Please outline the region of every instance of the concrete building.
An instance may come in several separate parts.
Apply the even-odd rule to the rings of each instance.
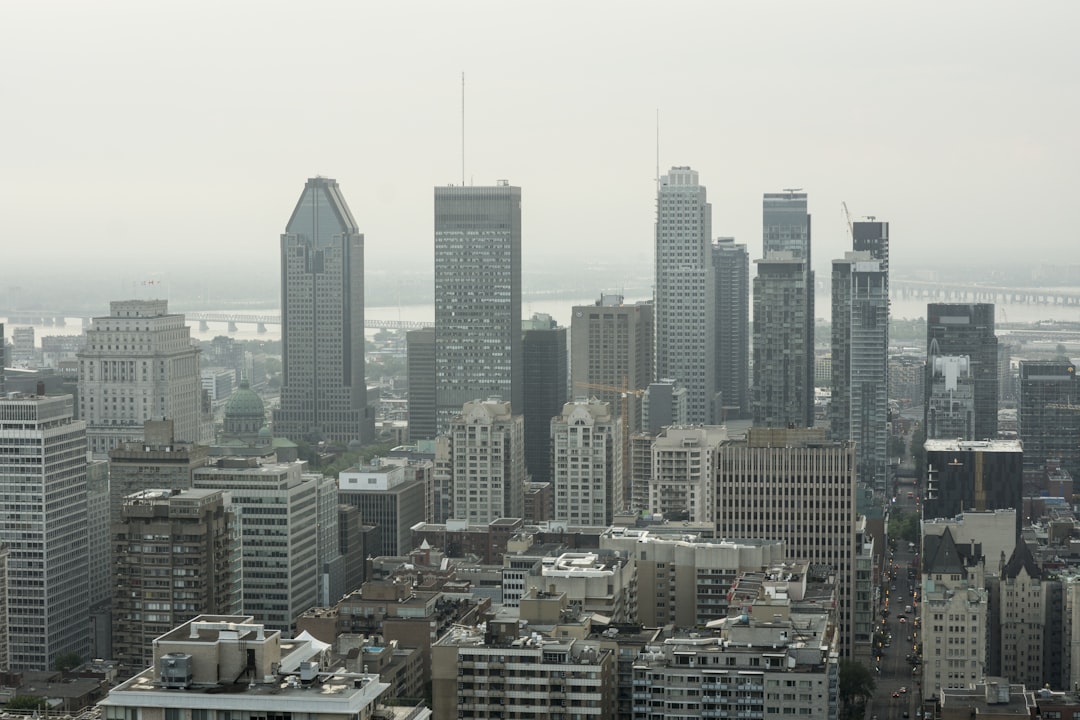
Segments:
[[[280,239],[281,268],[282,378],[280,407],[273,414],[274,433],[294,441],[305,439],[324,440],[344,446],[351,442],[368,443],[374,436],[374,413],[366,384],[364,324],[364,240],[335,179],[317,177],[308,180]]]
[[[642,429],[641,394],[654,379],[654,316],[652,304],[643,302],[630,305],[624,304],[624,296],[616,294],[603,294],[595,304],[573,307],[571,325],[571,397],[594,397],[608,403],[615,414],[621,414],[625,405],[627,416],[624,427],[632,433]]]
[[[1023,444],[1025,470],[1034,471],[1046,468],[1048,461],[1055,460],[1074,477],[1080,477],[1080,386],[1073,363],[1064,361],[1038,361],[1022,360],[1019,364],[1019,410],[1018,417],[1019,437]]]
[[[510,403],[493,399],[466,403],[449,427],[453,493],[453,518],[472,523],[487,523],[500,518],[518,518],[522,516],[525,478],[524,455],[524,424],[521,415],[513,415]]]
[[[376,458],[372,465],[351,467],[338,475],[338,502],[358,508],[363,523],[375,526],[374,544],[364,549],[369,556],[401,555],[413,550],[411,527],[426,520],[426,505],[428,489],[424,481],[407,472],[407,467]]]
[[[21,396],[0,398],[0,457],[4,457],[4,469],[0,477],[0,491],[4,498],[5,511],[0,517],[0,544],[7,547],[6,609],[9,669],[27,671],[51,670],[57,655],[73,652],[85,657],[88,648],[89,610],[87,587],[89,579],[86,546],[88,534],[86,473],[87,459],[86,423],[73,419],[73,397],[66,395],[49,397]]]
[[[831,435],[835,441],[855,441],[857,450],[857,477],[862,484],[884,491],[887,479],[888,401],[888,341],[889,309],[888,276],[882,261],[872,258],[870,251],[847,253],[843,260],[834,260],[832,266],[832,394],[829,412]],[[875,223],[885,227],[887,236],[887,223]]]
[[[13,327],[12,332],[11,365],[15,367],[33,369],[38,366],[35,330],[31,325],[22,327]]]
[[[544,559],[539,568],[525,575],[525,594],[531,589],[541,593],[564,595],[571,613],[596,613],[617,623],[634,623],[637,619],[638,590],[635,564],[627,558],[610,551],[590,551],[586,552],[565,552],[555,557]]]
[[[436,355],[435,330],[432,326],[406,332],[409,440],[413,443],[434,438],[437,433],[436,410]]]
[[[926,378],[925,359],[909,355],[898,355],[889,358],[889,398],[899,402],[904,406],[911,405],[916,405],[925,399],[924,386]]]
[[[113,524],[111,534],[114,563],[112,617],[112,657],[133,674],[153,663],[153,641],[176,626],[201,614],[230,614],[236,610],[240,589],[236,562],[239,552],[228,493],[212,490],[188,490],[176,493],[170,490],[145,490],[125,497],[119,521]]]
[[[526,470],[534,482],[550,482],[552,478],[552,442],[550,431],[552,418],[560,414],[568,399],[567,386],[569,376],[568,367],[567,330],[560,326],[548,315],[535,313],[530,320],[523,321],[522,360],[523,403],[520,410],[524,423],[524,454]]]
[[[163,635],[153,643],[153,664],[127,681],[111,689],[107,697],[98,704],[104,718],[114,720],[139,717],[145,720],[235,718],[285,718],[304,717],[314,720],[373,720],[379,696],[389,687],[373,673],[346,673],[325,667],[328,646],[308,636],[288,640],[279,631],[255,622],[253,617],[241,615],[201,615]],[[425,707],[391,717],[395,720],[426,720],[431,714]]]
[[[997,439],[998,381],[998,342],[995,332],[994,304],[988,303],[960,304],[932,303],[927,306],[927,393],[933,388],[929,378],[933,368],[932,357],[947,356],[969,357],[970,371],[973,382],[973,397],[975,408],[973,428],[974,435],[963,439],[980,440]],[[924,420],[928,440],[936,437],[929,433],[930,424],[928,415]],[[929,396],[926,400],[926,413],[930,410]],[[942,440],[949,437],[938,435]]]
[[[305,463],[261,463],[255,458],[220,458],[212,465],[194,470],[193,488],[228,491],[231,496],[239,527],[240,551],[241,606],[244,612],[258,618],[269,627],[289,632],[297,616],[312,606],[326,604],[321,596],[323,575],[335,558],[320,558],[320,534],[332,527],[335,549],[337,536],[335,501],[333,518],[320,518],[319,493],[337,491],[334,479],[304,473]]]
[[[1014,440],[973,441],[942,440],[926,440],[926,488],[923,510],[924,519],[951,518],[967,510],[984,511],[1012,508],[1017,511],[1015,533],[1018,538],[1022,527],[1023,449],[1021,442]]]
[[[141,441],[144,421],[167,418],[173,421],[176,440],[198,444],[210,439],[204,435],[202,392],[198,347],[192,341],[183,315],[168,312],[167,300],[127,300],[110,302],[110,315],[93,318],[86,332],[86,343],[79,355],[79,410],[86,423],[90,451],[102,459],[118,445]]]
[[[824,428],[796,430],[758,428],[750,428],[746,439],[725,442],[717,451],[716,523],[718,536],[728,538],[757,538],[783,540],[789,560],[807,563],[812,572],[823,572],[835,576],[838,589],[840,640],[844,656],[851,656],[855,649],[854,603],[856,544],[856,503],[855,448],[853,443],[829,443]]]
[[[112,449],[108,454],[110,467],[109,493],[110,501],[110,523],[118,521],[124,497],[145,489],[166,489],[178,492],[191,488],[194,470],[205,466],[209,461],[209,450],[207,446],[180,441],[174,434],[175,423],[171,420],[148,420],[143,424],[142,439],[136,442],[124,443]]]
[[[716,285],[711,243],[711,206],[706,199],[706,188],[699,184],[697,172],[686,166],[673,168],[659,179],[655,236],[655,282],[656,376],[660,378],[676,378],[687,388],[689,423],[704,424],[713,421],[716,396],[716,295]]]
[[[721,402],[721,414],[713,420],[720,424],[728,418],[742,418],[750,416],[750,328],[749,319],[750,299],[749,256],[746,245],[736,244],[733,237],[721,237],[712,242],[712,254],[716,286],[715,334],[716,338],[716,386]]]
[[[729,438],[724,426],[672,426],[662,430],[653,441],[651,451],[652,456],[650,477],[648,481],[648,500],[645,509],[649,512],[673,519],[700,523],[714,521],[716,509],[716,450]]]
[[[616,512],[623,509],[626,504],[623,470],[623,452],[622,425],[609,404],[594,398],[566,403],[559,414],[549,420],[552,453],[554,504],[554,520],[576,525],[609,525]]]
[[[434,188],[435,298],[437,405],[439,431],[445,431],[464,405],[476,399],[500,396],[519,415],[523,406],[521,308],[521,188],[500,180],[496,186],[453,186]]]
[[[111,624],[110,613],[114,584],[112,571],[110,539],[111,524],[109,462],[102,460],[89,460],[86,469],[86,498],[87,516],[86,559],[88,577],[86,590],[90,619],[90,657],[97,658],[112,657],[111,646]]]
[[[642,429],[645,434],[657,435],[662,428],[674,425],[682,426],[689,425],[689,412],[686,389],[677,379],[665,378],[649,384],[642,396]]]
[[[925,413],[926,433],[927,438],[974,440],[976,407],[975,398],[975,383],[971,371],[971,361],[969,356],[953,356],[933,355],[928,357],[924,367],[925,381],[929,389],[925,396],[927,404]]]

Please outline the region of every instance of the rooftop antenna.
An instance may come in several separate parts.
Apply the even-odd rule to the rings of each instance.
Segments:
[[[465,74],[462,70],[461,77],[461,184],[465,187]]]

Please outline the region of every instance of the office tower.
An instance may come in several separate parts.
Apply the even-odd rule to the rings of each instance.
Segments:
[[[715,460],[717,449],[727,438],[727,431],[721,426],[672,426],[662,430],[652,443],[652,473],[648,483],[648,502],[646,509],[651,513],[658,513],[673,520],[683,520],[698,523],[712,522],[715,518]]]
[[[677,378],[688,390],[689,422],[696,424],[707,424],[714,416],[716,393],[715,283],[711,242],[711,206],[706,199],[706,188],[698,183],[698,173],[688,167],[675,167],[659,181],[655,238],[655,278],[656,378]]]
[[[641,395],[654,378],[654,339],[653,306],[649,303],[624,304],[624,296],[603,294],[595,304],[573,307],[571,324],[571,392],[573,397],[595,397],[610,404],[613,412],[620,415],[625,405],[627,413],[624,426],[631,434],[641,429]]]
[[[557,327],[556,322],[548,315],[534,314],[533,318],[523,322],[522,353],[523,370],[522,377],[524,398],[521,411],[524,419],[525,467],[533,482],[548,482],[552,479],[551,456],[552,446],[550,430],[552,418],[561,413],[564,403],[568,400],[567,331],[565,327]]]
[[[192,340],[183,315],[169,313],[166,300],[128,300],[110,302],[110,315],[94,318],[86,333],[86,343],[79,355],[79,410],[86,423],[90,451],[101,458],[118,445],[140,441],[145,420],[168,418],[173,421],[176,439],[195,444],[209,439],[202,437],[202,391],[200,373],[199,350]]]
[[[807,287],[809,280],[805,260],[793,256],[790,251],[775,251],[756,261],[758,273],[754,280],[754,296],[753,385],[752,391],[753,423],[757,426],[779,428],[804,428],[814,425],[813,381],[814,375],[814,357],[813,334],[807,334],[808,317],[812,310],[808,300],[812,293]]]
[[[714,420],[721,423],[727,418],[741,418],[750,416],[750,357],[750,329],[749,318],[750,302],[749,257],[746,246],[734,243],[734,238],[722,237],[713,242],[712,251],[716,289],[716,314],[716,387],[720,397],[722,414]]]
[[[567,402],[559,415],[550,419],[549,423],[552,446],[554,497],[554,519],[573,525],[610,525],[615,512],[624,509],[626,503],[623,473],[623,443],[619,418],[613,413],[609,404],[595,399]]]
[[[11,363],[13,367],[32,369],[38,367],[35,334],[34,328],[30,326],[13,328],[12,336]]]
[[[319,667],[325,656],[325,645],[310,637],[286,641],[291,635],[257,622],[250,614],[240,615],[200,615],[160,636],[152,645],[152,663],[132,678],[116,686],[97,704],[103,718],[191,718],[202,720],[217,717],[242,718],[271,717],[277,720],[305,717],[321,720],[352,720],[376,717],[376,699],[390,687],[375,674],[354,672],[345,674]],[[408,714],[409,720],[430,720],[431,711],[419,706]],[[203,692],[206,687],[226,692]]]
[[[436,410],[436,334],[433,326],[406,332],[408,399],[408,426],[410,443],[434,438],[437,433]]]
[[[974,436],[964,436],[965,440],[995,439],[997,434],[998,382],[998,342],[995,334],[994,305],[989,303],[961,304],[930,303],[927,309],[927,352],[926,415],[924,422],[928,438],[955,439],[955,436],[932,434],[929,414],[933,367],[932,358],[951,356],[967,357],[973,385],[974,414],[973,423]]]
[[[85,553],[87,569],[87,584],[86,589],[90,626],[89,636],[91,657],[99,658],[112,657],[111,647],[110,608],[112,599],[113,585],[110,540],[110,494],[109,463],[104,460],[91,460],[87,462],[86,474],[87,534],[85,542]]]
[[[514,412],[521,413],[523,397],[521,352],[521,189],[501,180],[497,186],[436,188],[434,194],[436,369],[438,426],[442,432],[467,402],[497,396],[510,403]]]
[[[843,260],[834,260],[832,266],[832,398],[829,413],[832,438],[837,441],[855,441],[857,451],[857,476],[860,482],[872,488],[884,490],[887,479],[888,401],[888,330],[889,302],[887,276],[880,260],[872,259],[869,251],[847,253]]]
[[[971,441],[975,436],[975,394],[974,379],[971,373],[971,362],[968,356],[952,356],[930,355],[926,360],[923,371],[929,390],[925,395],[926,407],[924,411],[926,438],[956,438]]]
[[[827,568],[836,577],[839,599],[839,631],[844,655],[851,656],[859,643],[869,642],[870,638],[856,637],[854,615],[856,511],[856,450],[852,442],[827,443],[825,429],[772,429],[750,428],[746,440],[734,440],[721,444],[717,452],[716,524],[718,537],[771,539],[784,541],[789,559]]]
[[[377,463],[366,466],[356,466],[341,472],[338,478],[338,503],[357,508],[364,524],[375,527],[374,543],[364,546],[368,556],[399,556],[407,554],[413,550],[411,527],[426,520],[426,505],[428,490],[426,483],[409,473],[406,466],[377,459]]]
[[[1073,363],[1065,361],[1036,361],[1024,360],[1019,363],[1019,411],[1018,415],[1019,437],[1023,444],[1025,469],[1035,471],[1044,468],[1049,460],[1055,460],[1076,479],[1080,477],[1080,386]]]
[[[73,397],[67,395],[47,397],[8,397],[0,399],[0,456],[5,458],[0,487],[6,510],[0,517],[0,545],[6,545],[9,551],[7,566],[7,597],[9,664],[11,670],[48,671],[58,655],[74,652],[86,657],[89,625],[87,585],[89,577],[86,558],[87,522],[86,473],[86,423],[73,419]]]
[[[112,553],[114,560],[112,618],[112,658],[121,663],[131,675],[152,664],[153,641],[181,623],[203,613],[225,615],[235,611],[239,587],[234,561],[240,546],[232,524],[231,500],[227,492],[211,490],[186,490],[176,494],[171,490],[147,489],[124,497],[119,520],[112,525]]]
[[[475,524],[485,524],[501,518],[520,518],[523,513],[523,496],[525,476],[523,444],[524,424],[521,416],[512,414],[511,403],[500,400],[485,400],[466,403],[449,427],[453,496],[453,518]]]
[[[1022,514],[1023,446],[1016,440],[973,441],[931,439],[926,441],[926,489],[923,508],[923,520],[954,517],[967,510],[983,511],[1002,509],[1016,509],[1016,536],[1019,537],[1023,522]]]
[[[308,180],[280,239],[281,265],[282,375],[280,407],[273,413],[274,434],[294,440],[323,440],[342,445],[355,441],[367,444],[374,436],[374,411],[369,402],[365,371],[364,302],[364,240],[335,180],[319,177]]]
[[[215,464],[194,470],[192,485],[195,489],[227,491],[231,496],[241,539],[240,577],[242,586],[240,602],[244,612],[253,615],[270,627],[289,633],[297,616],[312,606],[319,605],[323,563],[319,555],[320,526],[319,497],[325,483],[335,484],[334,479],[303,473],[304,463],[260,463],[256,458],[220,458]],[[333,521],[336,536],[336,506]]]
[[[191,488],[194,470],[208,464],[209,447],[180,441],[175,437],[173,420],[148,420],[143,425],[140,442],[123,443],[109,452],[110,474],[110,522],[118,522],[124,497],[145,489],[169,489],[177,492]]]
[[[689,425],[686,389],[677,380],[669,378],[650,383],[642,397],[643,432],[654,435],[660,432],[662,428],[674,425]]]
[[[5,385],[5,375],[4,370],[6,366],[7,358],[7,354],[6,337],[4,329],[4,324],[0,322],[0,397],[6,392]]]

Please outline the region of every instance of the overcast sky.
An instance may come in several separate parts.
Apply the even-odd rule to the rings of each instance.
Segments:
[[[3,266],[55,260],[59,253],[119,275],[178,273],[189,258],[230,268],[247,261],[277,289],[278,238],[308,176],[336,177],[366,239],[369,272],[389,272],[398,262],[431,272],[433,186],[461,182],[461,72],[466,73],[466,182],[489,185],[502,178],[522,187],[525,266],[603,261],[606,254],[641,261],[641,275],[650,275],[657,154],[656,115],[660,113],[660,166],[692,165],[709,191],[715,235],[733,235],[761,256],[761,193],[794,186],[807,190],[814,219],[814,254],[819,270],[848,247],[839,203],[845,199],[854,216],[875,215],[892,223],[893,268],[945,260],[1078,262],[1077,227],[1070,224],[1080,177],[1080,4],[1074,0],[1035,2],[589,2],[397,2],[225,2],[18,1],[0,5],[0,131],[0,215],[4,224]],[[597,283],[608,289],[624,280],[610,277]]]

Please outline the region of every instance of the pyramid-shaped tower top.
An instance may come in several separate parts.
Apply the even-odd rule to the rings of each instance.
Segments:
[[[335,237],[345,234],[360,234],[357,225],[336,181],[330,178],[316,177],[308,180],[287,225],[286,232],[291,235],[306,237],[316,245],[325,244]]]

